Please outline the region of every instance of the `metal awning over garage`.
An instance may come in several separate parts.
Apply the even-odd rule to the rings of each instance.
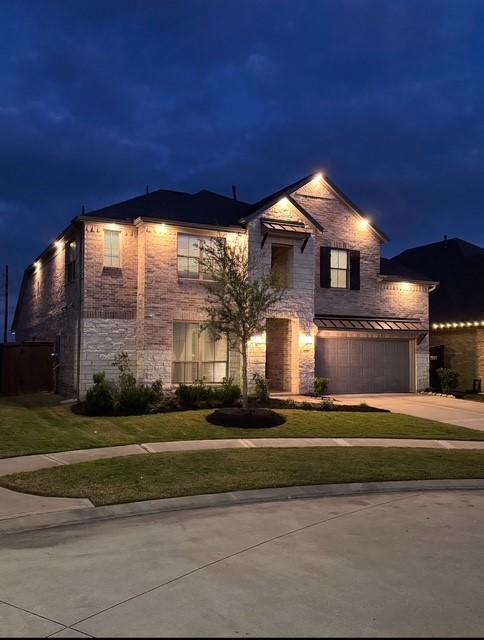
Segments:
[[[317,327],[322,330],[383,331],[401,331],[428,332],[427,327],[420,321],[416,319],[379,318],[348,316],[340,316],[318,315],[314,320]]]

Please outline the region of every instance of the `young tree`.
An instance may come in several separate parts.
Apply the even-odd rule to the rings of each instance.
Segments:
[[[246,244],[237,241],[233,244],[228,243],[222,236],[201,244],[199,261],[201,270],[213,283],[209,285],[209,292],[206,304],[202,308],[208,318],[202,325],[202,329],[210,330],[216,338],[225,335],[232,346],[240,350],[242,361],[242,385],[243,407],[248,408],[248,343],[251,338],[265,329],[266,314],[276,302],[281,299],[282,290],[271,288],[270,276],[263,274],[256,278],[251,272]]]

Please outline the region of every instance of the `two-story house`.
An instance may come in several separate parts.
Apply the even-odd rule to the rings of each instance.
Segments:
[[[224,339],[214,342],[208,332],[199,333],[207,284],[197,259],[204,241],[222,233],[229,242],[246,243],[254,276],[270,272],[273,285],[284,289],[284,295],[267,318],[265,333],[252,339],[249,346],[249,376],[256,371],[268,377],[273,391],[300,393],[312,391],[314,375],[329,377],[331,393],[394,392],[413,391],[428,386],[428,296],[435,284],[416,277],[404,277],[388,260],[382,273],[380,255],[386,236],[325,176],[309,175],[252,205],[204,190],[194,194],[161,190],[78,216],[25,271],[13,325],[17,341],[48,340],[55,345],[59,392],[83,396],[98,370],[115,379],[114,357],[123,350],[128,353],[139,382],[161,379],[166,387],[204,377],[208,383],[219,383],[225,375],[240,377],[240,356]]]

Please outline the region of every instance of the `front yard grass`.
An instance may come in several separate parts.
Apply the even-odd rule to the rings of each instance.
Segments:
[[[69,406],[59,404],[60,398],[46,393],[12,398],[0,398],[0,458],[13,456],[78,449],[148,442],[182,440],[228,438],[287,437],[379,437],[474,440],[484,440],[484,432],[394,413],[378,413],[324,412],[293,410],[279,410],[288,419],[284,425],[270,429],[234,429],[211,425],[205,420],[208,410],[191,411],[141,416],[96,418],[73,414]]]
[[[168,453],[115,458],[0,477],[0,485],[14,490],[41,495],[89,498],[96,505],[103,505],[152,499],[250,489],[301,485],[399,480],[467,478],[484,478],[484,452],[431,450],[426,449],[330,448],[281,449],[258,449]]]

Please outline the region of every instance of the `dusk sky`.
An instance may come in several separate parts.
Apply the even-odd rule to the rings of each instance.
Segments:
[[[440,240],[445,233],[484,245],[484,1],[376,1],[230,0],[128,1],[0,0],[0,265],[11,265],[11,318],[23,270],[85,205],[86,211],[145,192],[145,186],[193,191],[205,188],[231,196],[231,185],[236,183],[240,199],[254,201],[315,170],[323,171],[393,239],[383,251],[389,257],[412,245]]]

